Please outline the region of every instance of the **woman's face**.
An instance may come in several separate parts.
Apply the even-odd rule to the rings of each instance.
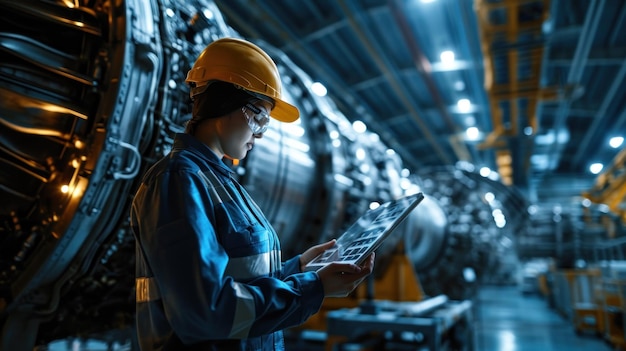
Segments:
[[[218,127],[220,139],[220,143],[224,156],[230,159],[243,159],[253,147],[256,138],[262,138],[263,134],[253,134],[248,122],[248,118],[241,108],[232,112],[228,115],[224,117]],[[270,112],[271,108],[271,104],[266,101],[257,101],[253,105],[265,112]],[[248,115],[253,119],[251,112],[248,112]]]

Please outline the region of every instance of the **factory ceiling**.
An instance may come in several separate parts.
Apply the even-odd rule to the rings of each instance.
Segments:
[[[576,200],[599,182],[589,169],[592,163],[603,163],[605,173],[617,161],[624,146],[610,148],[610,137],[624,137],[626,132],[626,4],[620,0],[501,0],[395,0],[381,1],[321,0],[317,1],[259,0],[217,0],[217,4],[228,23],[243,37],[268,43],[283,51],[316,81],[322,83],[341,111],[352,121],[361,120],[402,156],[406,167],[417,173],[438,166],[468,164],[495,170],[503,183],[520,189],[532,202],[547,203]]]

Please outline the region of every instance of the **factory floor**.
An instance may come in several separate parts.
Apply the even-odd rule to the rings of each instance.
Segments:
[[[560,351],[564,350],[573,351],[607,351],[615,349],[603,338],[588,331],[584,331],[577,336],[572,322],[550,307],[545,297],[538,294],[523,294],[518,287],[498,287],[482,287],[474,303],[474,343],[476,351]]]
[[[461,350],[468,351],[593,351],[609,351],[626,350],[623,346],[619,349],[610,344],[602,334],[587,326],[586,330],[576,333],[571,317],[567,317],[551,306],[547,299],[538,292],[534,293],[523,293],[518,286],[485,286],[480,288],[476,296],[472,299],[471,324],[470,340],[466,342]],[[306,338],[307,342],[297,338],[293,339],[287,338],[287,350],[310,351],[319,351],[328,350],[325,345],[327,341],[325,333],[316,334],[311,332]],[[374,350],[378,348],[348,347],[333,347],[333,351],[342,350]]]

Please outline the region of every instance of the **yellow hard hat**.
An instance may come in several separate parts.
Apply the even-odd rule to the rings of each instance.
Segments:
[[[221,38],[208,45],[202,52],[187,75],[186,82],[191,88],[190,94],[192,99],[197,95],[202,93],[212,81],[218,80],[232,83],[252,93],[271,98],[274,102],[274,106],[271,112],[271,117],[283,122],[293,122],[299,118],[299,112],[297,108],[281,99],[281,79],[276,65],[269,55],[253,43],[237,38]]]

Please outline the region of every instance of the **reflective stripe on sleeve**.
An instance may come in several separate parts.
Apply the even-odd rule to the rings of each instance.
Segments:
[[[161,297],[154,278],[150,277],[140,277],[136,279],[136,303],[154,301],[160,299]]]
[[[233,277],[237,280],[246,280],[274,273],[277,270],[281,270],[281,254],[280,250],[273,250],[269,252],[244,257],[230,258],[226,270],[225,274]]]
[[[233,282],[233,287],[236,293],[237,299],[232,327],[228,338],[246,338],[248,335],[253,322],[256,316],[255,309],[255,304],[251,294],[246,286],[237,282]]]
[[[243,257],[234,258],[230,258],[225,274],[231,276],[238,280],[244,280],[266,275],[270,273],[270,252],[266,252],[261,254]]]

